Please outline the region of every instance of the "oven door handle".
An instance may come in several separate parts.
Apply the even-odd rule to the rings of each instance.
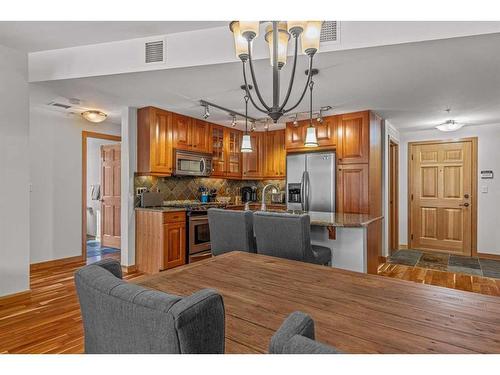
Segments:
[[[190,221],[207,221],[208,223],[208,216],[206,215],[201,215],[203,216],[198,216],[196,217],[190,216]]]

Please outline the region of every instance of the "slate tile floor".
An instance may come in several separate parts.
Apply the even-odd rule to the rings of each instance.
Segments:
[[[405,265],[444,271],[495,278],[500,279],[500,260],[480,259],[476,257],[467,257],[454,255],[450,255],[442,253],[428,253],[418,250],[399,250],[390,256],[387,261],[388,263]]]

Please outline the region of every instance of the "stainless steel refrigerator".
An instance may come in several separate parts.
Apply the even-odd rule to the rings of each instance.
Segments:
[[[287,156],[287,171],[286,175],[287,179],[286,192],[287,209],[291,210],[314,211],[328,212],[335,211],[335,153],[331,152],[314,152],[316,153],[292,154]]]

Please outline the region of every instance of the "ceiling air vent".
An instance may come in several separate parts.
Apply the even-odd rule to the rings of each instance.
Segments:
[[[145,42],[145,62],[148,63],[152,63],[165,62],[164,57],[165,59],[164,52],[165,50],[164,45],[164,41],[163,40],[159,41]]]
[[[72,107],[71,105],[61,103],[53,101],[48,104],[50,106],[51,106],[67,110],[68,109]]]
[[[320,42],[327,42],[338,41],[338,22],[336,21],[324,21],[322,26],[320,38]]]

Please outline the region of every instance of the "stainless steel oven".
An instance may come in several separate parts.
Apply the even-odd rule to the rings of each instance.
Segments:
[[[174,174],[180,176],[210,176],[212,169],[212,158],[211,154],[191,152],[179,150],[176,150],[175,155],[175,167]]]
[[[188,212],[188,251],[189,263],[196,259],[196,257],[206,257],[210,252],[211,247],[210,240],[210,234],[209,230],[208,217],[206,212]]]

